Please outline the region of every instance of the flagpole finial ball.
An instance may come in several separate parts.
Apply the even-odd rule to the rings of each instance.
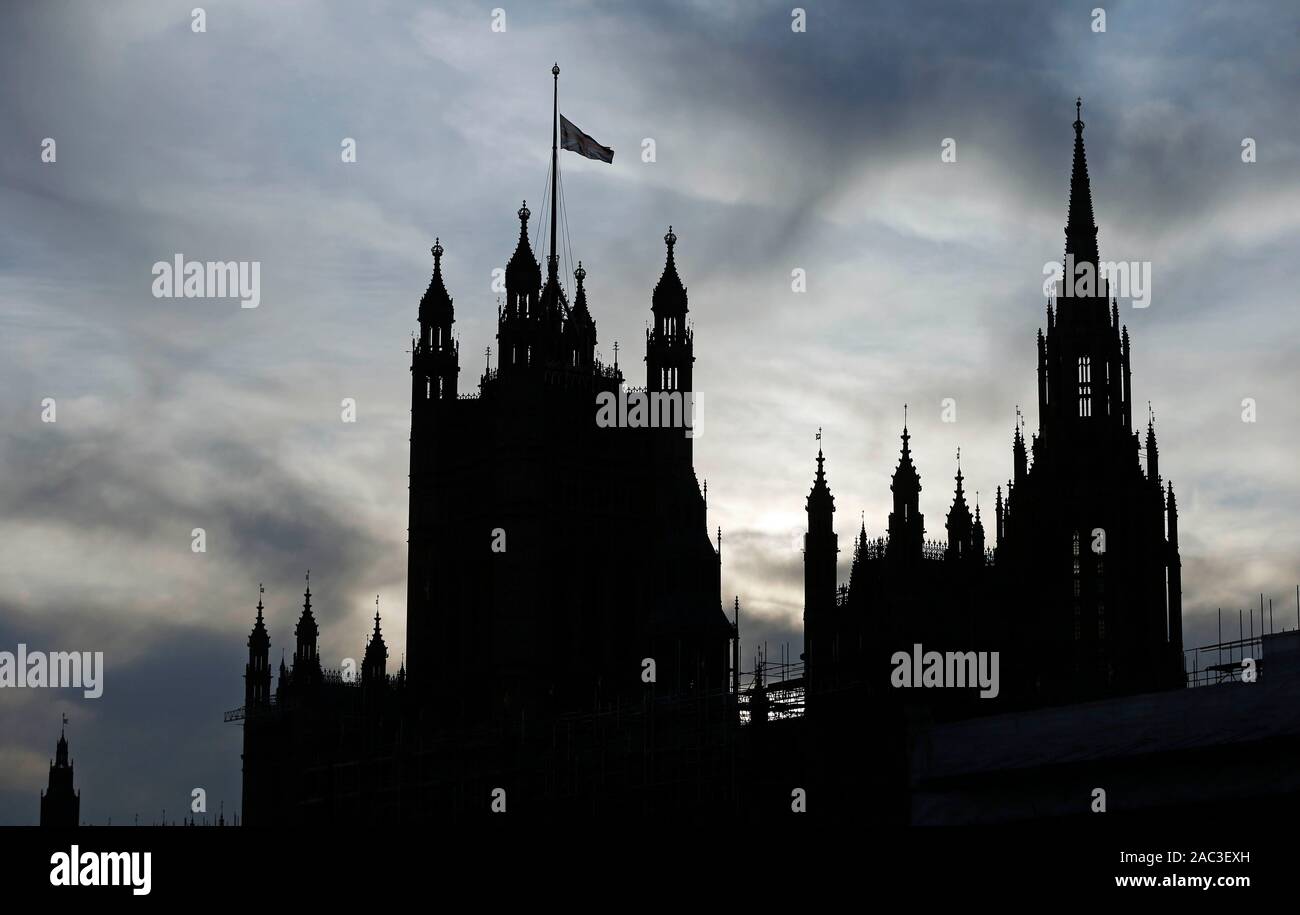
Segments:
[[[677,238],[670,224],[668,232],[665,236],[664,239],[667,245],[670,249],[674,246]]]
[[[551,73],[552,71],[553,76],[558,77],[560,70],[557,62],[553,67]]]
[[[527,208],[526,199],[517,214],[521,222],[525,222],[530,218],[531,214],[530,210]]]

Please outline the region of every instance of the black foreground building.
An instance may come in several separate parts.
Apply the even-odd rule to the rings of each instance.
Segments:
[[[971,512],[960,467],[944,540],[928,541],[906,426],[885,537],[857,533],[848,583],[839,584],[833,499],[819,450],[805,545],[805,652],[800,662],[740,668],[738,599],[728,620],[720,591],[720,553],[709,539],[704,498],[693,471],[690,425],[694,341],[671,228],[663,272],[652,293],[645,390],[628,389],[620,369],[595,359],[596,332],[580,264],[571,305],[559,281],[553,205],[545,280],[529,241],[526,203],[498,314],[498,366],[486,368],[473,395],[459,392],[460,360],[439,242],[413,348],[407,664],[391,675],[379,615],[358,676],[322,669],[309,586],[296,628],[292,667],[281,663],[274,691],[262,602],[250,639],[244,706],[226,717],[244,723],[244,824],[435,822],[504,811],[550,816],[772,817],[800,808],[876,822],[944,821],[943,805],[916,804],[944,786],[926,747],[964,721],[963,739],[997,744],[1008,717],[1052,708],[1067,716],[1098,701],[1123,703],[1184,686],[1177,510],[1172,487],[1161,480],[1153,420],[1143,443],[1132,425],[1131,344],[1105,280],[1082,292],[1067,281],[1048,305],[1046,333],[1038,331],[1038,432],[1027,441],[1020,421],[1013,432],[1012,477],[996,491],[993,533],[986,535],[979,505]],[[891,689],[891,656],[917,644],[941,652],[998,652],[1001,684],[996,699],[979,699],[976,691]],[[1101,268],[1080,117],[1075,117],[1065,262]],[[650,405],[618,411],[615,424],[597,408],[612,401]]]
[[[74,827],[80,824],[80,792],[74,788],[74,769],[69,757],[69,747],[65,731],[62,730],[56,746],[56,758],[50,763],[48,788],[40,794],[40,827]]]

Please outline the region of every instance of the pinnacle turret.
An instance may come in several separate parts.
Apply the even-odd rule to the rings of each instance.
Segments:
[[[541,271],[530,245],[528,234],[528,223],[531,213],[525,200],[517,214],[520,222],[519,239],[515,250],[506,267],[505,274],[505,282],[508,291],[516,295],[534,293],[541,287]]]
[[[1076,119],[1073,124],[1075,135],[1067,224],[1065,228],[1066,241],[1065,255],[1072,255],[1075,263],[1089,262],[1095,269],[1099,262],[1097,238],[1098,231],[1094,218],[1089,177],[1083,137],[1084,123],[1081,119],[1081,98],[1076,103]],[[1066,289],[1071,288],[1067,277]]]
[[[677,238],[671,226],[664,238],[667,249],[665,266],[661,276],[654,289],[652,296],[652,311],[657,315],[684,316],[687,311],[687,292],[679,276],[675,262],[674,251]]]

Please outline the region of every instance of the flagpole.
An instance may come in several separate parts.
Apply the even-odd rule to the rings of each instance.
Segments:
[[[560,70],[557,62],[552,69],[554,82],[553,99],[552,187],[551,205],[550,248],[551,259],[548,268],[548,278],[555,279],[558,273],[557,238],[557,199],[559,191],[558,186],[558,77]]]

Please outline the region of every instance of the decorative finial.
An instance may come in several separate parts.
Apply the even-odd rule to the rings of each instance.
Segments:
[[[677,240],[676,236],[671,225],[670,225],[667,233],[664,238],[665,241],[670,252],[670,254]]]
[[[574,274],[578,284],[581,285],[586,276],[586,272],[582,265],[580,260]]]
[[[553,64],[552,72],[553,76],[557,79],[560,72],[560,68],[558,67],[558,63]]]
[[[526,200],[524,200],[522,205],[517,214],[521,222],[526,224],[531,215],[531,211],[527,208]]]
[[[908,405],[905,401],[904,408],[904,429],[906,432],[907,426],[908,418]]]
[[[441,256],[444,252],[443,246],[440,245],[440,240],[437,236],[435,239],[435,245],[431,248],[431,252],[435,260],[435,266],[439,265]]]

